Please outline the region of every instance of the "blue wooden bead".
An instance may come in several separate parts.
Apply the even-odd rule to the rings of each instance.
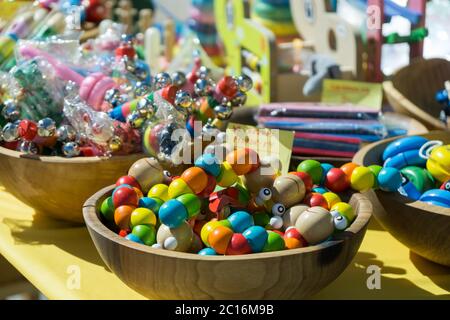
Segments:
[[[321,163],[322,171],[322,176],[320,184],[323,185],[325,182],[326,176],[329,170],[333,168],[334,168],[334,166],[328,163]]]
[[[214,155],[210,154],[205,154],[201,156],[195,161],[195,166],[201,168],[206,172],[211,175],[215,177],[218,177],[220,173],[221,169],[221,167],[218,160]]]
[[[198,252],[199,255],[208,256],[212,256],[217,255],[216,251],[212,248],[205,248],[203,249]]]
[[[450,208],[450,191],[438,189],[434,189],[426,192],[421,196],[420,201],[430,204],[447,208]]]
[[[395,168],[390,167],[386,167],[381,170],[377,178],[379,188],[384,191],[389,192],[393,192],[397,191],[402,184],[403,179],[399,170]]]
[[[251,248],[253,253],[263,252],[262,251],[266,243],[268,236],[266,229],[260,226],[252,226],[243,232],[243,235],[247,240]]]
[[[252,216],[248,213],[244,211],[237,211],[228,217],[228,221],[230,222],[232,229],[235,233],[242,233],[249,228],[254,225],[254,221]]]
[[[139,237],[131,233],[129,234],[125,237],[128,240],[138,243],[143,244],[143,243]]]
[[[160,208],[164,202],[162,200],[154,198],[148,197],[144,197],[139,199],[139,207],[146,208],[151,210],[156,214],[158,214],[160,209]]]
[[[315,193],[323,194],[329,192],[329,190],[323,187],[316,187],[312,189],[312,192]]]
[[[397,155],[408,151],[415,150],[419,150],[428,140],[425,138],[418,136],[412,136],[403,138],[396,140],[388,145],[384,151],[382,156],[384,161]]]
[[[187,211],[184,205],[179,201],[175,199],[171,199],[163,204],[160,208],[159,213],[159,218],[162,224],[166,225],[170,228],[174,228],[178,227],[187,219],[188,215]]]

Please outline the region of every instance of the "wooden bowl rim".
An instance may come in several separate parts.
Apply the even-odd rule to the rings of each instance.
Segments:
[[[83,207],[83,217],[88,228],[92,228],[95,232],[107,239],[115,243],[143,253],[158,255],[163,257],[202,261],[246,261],[282,257],[305,253],[318,252],[324,249],[343,243],[353,237],[360,232],[367,226],[372,214],[372,204],[365,196],[359,193],[353,193],[352,198],[359,203],[359,209],[357,217],[350,227],[344,232],[338,235],[334,241],[329,241],[316,245],[303,248],[263,253],[258,253],[245,255],[227,256],[204,256],[191,253],[177,252],[160,249],[156,249],[124,239],[106,227],[99,218],[97,212],[97,202],[108,193],[111,193],[115,186],[114,185],[103,188],[86,201]]]
[[[410,199],[398,193],[389,193],[385,192],[381,191],[375,191],[376,194],[383,192],[383,196],[388,197],[390,201],[396,202],[400,205],[405,205],[415,209],[422,210],[432,214],[444,215],[450,217],[450,208],[446,208],[429,204],[419,201],[410,202]],[[364,146],[361,150],[356,153],[352,161],[358,164],[363,164],[363,157],[371,150],[376,147],[381,145],[386,144],[399,138],[400,137],[395,137],[387,139],[381,141]],[[418,136],[426,136],[430,134],[441,132],[448,133],[444,131],[431,131],[427,134],[423,134]]]
[[[106,156],[80,157],[67,158],[59,156],[50,156],[30,155],[17,151],[8,149],[4,147],[0,146],[0,154],[13,158],[20,159],[25,159],[43,162],[46,163],[53,163],[82,164],[93,163],[105,161],[120,161],[129,158],[136,158],[140,157],[144,158],[148,156],[142,153],[131,154],[129,155]]]
[[[386,95],[398,101],[398,103],[402,105],[410,114],[416,115],[423,121],[436,128],[439,128],[444,130],[448,128],[440,121],[432,116],[416,105],[412,102],[399,91],[395,88],[393,81],[386,81],[382,83],[383,89]]]

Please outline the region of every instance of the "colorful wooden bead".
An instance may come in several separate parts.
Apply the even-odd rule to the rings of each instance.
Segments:
[[[351,205],[350,205],[347,203],[342,202],[335,204],[330,210],[330,212],[336,212],[340,215],[346,218],[348,222],[348,224],[352,223],[356,217],[355,213]]]
[[[312,188],[311,192],[314,193],[324,194],[328,192],[329,192],[329,190],[323,187],[315,187],[313,188]]]
[[[119,186],[125,184],[129,185],[136,188],[141,189],[141,187],[135,178],[131,176],[127,175],[128,176],[123,176],[119,178],[116,182],[116,186]]]
[[[155,226],[153,225],[136,225],[132,230],[132,234],[138,237],[145,245],[150,246],[151,246],[156,243],[156,233]]]
[[[218,160],[214,155],[208,153],[199,157],[195,162],[195,166],[201,168],[207,173],[215,177],[219,176],[221,168],[221,167]]]
[[[317,206],[325,208],[323,209],[328,209],[328,203],[324,196],[322,194],[316,193],[311,193],[305,196],[304,203],[306,204],[310,207],[315,207]]]
[[[349,163],[347,163],[341,166],[340,168],[347,176],[350,179],[354,170],[359,167],[359,165],[355,163],[351,162]]]
[[[400,172],[398,169],[391,167],[384,167],[379,173],[377,179],[379,188],[384,191],[389,192],[393,192],[397,191],[400,187],[402,183],[402,177]]]
[[[267,231],[268,236],[266,242],[262,251],[267,252],[280,251],[285,249],[285,242],[282,236],[278,233],[271,231]]]
[[[201,206],[201,202],[199,198],[196,195],[192,194],[184,194],[180,196],[175,199],[177,200],[183,204],[187,211],[188,216],[188,220],[196,216],[200,213]]]
[[[244,211],[237,211],[229,216],[227,219],[230,223],[232,230],[236,233],[243,233],[245,230],[254,225],[254,221],[252,216],[248,213]]]
[[[260,163],[259,155],[253,150],[248,148],[244,148],[242,149],[238,149],[231,152],[227,155],[226,160],[231,166],[233,170],[238,176],[245,175],[255,170],[259,167]]]
[[[377,189],[379,188],[378,181],[378,176],[383,167],[378,165],[372,165],[368,167],[370,171],[371,171],[374,176],[374,184],[373,189]]]
[[[225,254],[227,250],[229,244],[233,235],[233,231],[229,228],[222,226],[218,225],[209,235],[208,238],[208,242],[211,247],[218,253],[221,254]]]
[[[135,243],[144,244],[142,240],[137,236],[133,234],[129,234],[125,236],[125,239],[135,242]]]
[[[307,210],[297,219],[295,227],[306,241],[310,245],[314,245],[322,242],[329,238],[334,232],[334,227],[333,218],[329,211],[321,207],[314,207]]]
[[[329,170],[330,170],[335,167],[334,166],[328,163],[321,163],[322,171],[322,175],[320,183],[322,186],[325,182],[326,176]]]
[[[113,202],[112,197],[108,197],[102,202],[101,206],[100,211],[103,217],[108,221],[114,221],[114,212],[115,210]]]
[[[173,199],[184,194],[190,194],[194,193],[193,191],[183,179],[179,178],[172,181],[168,188],[168,198]]]
[[[208,256],[213,256],[217,255],[216,251],[212,248],[211,248],[208,247],[203,249],[198,252],[199,255]]]
[[[272,198],[275,203],[279,203],[283,204],[287,208],[289,208],[296,204],[300,203],[304,199],[305,195],[305,186],[302,180],[298,177],[294,175],[284,175],[275,179],[272,188]]]
[[[268,235],[267,236],[267,231],[263,228],[259,226],[253,226],[244,231],[243,235],[247,240],[248,241],[253,253],[257,253],[262,251],[266,242]]]
[[[450,145],[446,145],[437,147],[432,150],[426,163],[426,167],[435,179],[441,183],[442,183],[450,178]]]
[[[258,212],[253,214],[254,224],[262,227],[266,227],[269,223],[270,221],[270,217],[268,213],[264,212]]]
[[[183,222],[181,225],[176,228],[170,228],[166,225],[162,224],[159,228],[157,232],[157,243],[163,248],[169,250],[175,251],[184,252],[188,251],[191,245],[193,236],[193,231],[191,227],[187,222]]]
[[[114,190],[112,198],[113,198],[113,203],[115,208],[126,205],[137,207],[138,205],[139,200],[138,196],[133,188],[125,185],[123,185],[118,187]]]
[[[287,228],[284,234],[284,239],[286,248],[289,249],[295,249],[304,247],[308,246],[306,241],[300,233],[295,227],[290,227],[288,228]]]
[[[298,165],[297,170],[299,172],[305,172],[309,174],[313,180],[314,184],[320,184],[320,182],[322,177],[323,169],[319,161],[313,160],[305,160]]]
[[[220,225],[218,220],[212,220],[203,225],[203,226],[201,230],[201,239],[203,243],[207,246],[210,246],[208,240],[209,235],[214,229]]]
[[[400,170],[401,174],[409,180],[421,194],[428,190],[433,189],[435,185],[434,179],[430,173],[426,169],[414,166],[409,166]]]
[[[149,209],[145,208],[136,208],[132,213],[130,219],[130,228],[132,229],[137,226],[140,225],[151,225],[155,226],[157,221],[156,215]]]
[[[354,190],[361,192],[365,192],[369,190],[374,186],[375,182],[375,178],[372,172],[369,168],[361,166],[359,166],[354,168],[351,174],[350,180],[351,188]]]
[[[148,192],[149,189],[156,184],[163,182],[164,178],[163,169],[157,160],[153,158],[144,158],[135,162],[130,168],[128,174],[136,179],[144,193]]]
[[[323,196],[327,202],[328,206],[328,208],[326,209],[330,210],[333,206],[341,201],[340,197],[335,193],[331,192],[327,192],[323,194]]]
[[[135,208],[134,206],[124,205],[116,208],[114,214],[114,220],[116,225],[121,229],[125,230],[129,230],[130,228],[130,221],[131,215]]]
[[[208,180],[208,176],[205,171],[201,168],[197,167],[191,167],[184,171],[180,178],[182,179],[195,194],[201,193],[207,186]]]
[[[222,163],[221,168],[221,172],[217,178],[217,184],[220,186],[225,188],[234,185],[238,180],[239,179],[233,168],[229,163],[225,161],[225,162]]]
[[[336,193],[344,192],[344,191],[348,190],[350,186],[350,182],[349,179],[345,173],[345,172],[338,168],[332,168],[327,174],[326,180],[325,183],[326,188]]]
[[[239,255],[248,254],[252,253],[252,249],[249,244],[246,238],[240,233],[234,233],[232,236],[227,248],[226,255]]]
[[[170,197],[169,196],[169,191],[168,193],[169,188],[167,185],[160,183],[162,184],[157,184],[155,185],[151,188],[150,189],[147,196],[150,198],[158,199],[163,201],[164,202],[165,202],[172,198]]]
[[[438,189],[433,189],[426,192],[420,197],[420,201],[433,205],[442,207],[446,208],[450,208],[450,191]]]
[[[139,207],[141,207],[146,208],[151,210],[156,214],[160,213],[159,212],[160,207],[164,204],[164,201],[160,199],[157,198],[143,197],[139,199]]]
[[[179,201],[175,199],[171,199],[163,204],[160,208],[159,213],[159,218],[162,224],[166,225],[170,228],[175,228],[181,225],[188,218],[188,214],[186,209],[184,205]]]

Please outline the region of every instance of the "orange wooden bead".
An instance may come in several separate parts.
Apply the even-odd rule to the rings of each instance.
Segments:
[[[303,246],[303,242],[295,238],[284,238],[285,244],[287,249],[291,249],[302,248]]]
[[[136,191],[136,195],[137,194],[139,199],[143,197],[143,194],[141,190],[135,187],[132,188]]]
[[[207,186],[208,182],[208,176],[204,170],[202,168],[198,167],[191,167],[184,171],[181,177],[192,190],[195,194],[201,193]]]
[[[353,172],[353,171],[360,166],[352,162],[348,163],[347,163],[343,165],[342,165],[340,169],[344,172],[349,179],[350,179]]]
[[[126,205],[124,205],[115,209],[114,216],[114,220],[117,226],[121,229],[126,230],[130,229],[130,220],[132,212],[136,209],[135,207]]]
[[[217,253],[221,254],[225,254],[229,244],[233,235],[233,231],[229,228],[222,226],[218,226],[209,234],[208,239],[209,244]]]
[[[257,169],[260,165],[260,160],[258,154],[254,150],[247,148],[242,149],[234,150],[227,155],[226,160],[232,167],[235,173],[239,176],[247,174]]]

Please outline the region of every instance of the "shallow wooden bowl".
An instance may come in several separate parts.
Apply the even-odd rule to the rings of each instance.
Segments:
[[[123,239],[105,226],[100,219],[97,208],[106,197],[110,196],[114,187],[110,186],[98,192],[85,203],[83,213],[86,225],[98,251],[106,264],[123,282],[141,294],[151,299],[298,299],[313,295],[325,287],[339,276],[352,260],[359,248],[365,234],[372,210],[371,203],[362,195],[354,193],[350,202],[358,212],[358,217],[349,229],[333,241],[306,248],[272,253],[265,253],[237,256],[219,256],[209,257],[155,249]]]
[[[450,62],[444,59],[430,59],[428,60],[420,59],[415,61],[408,66],[399,70],[393,77],[391,81],[387,81],[382,84],[388,101],[396,112],[408,115],[420,121],[431,129],[449,129],[439,119],[439,115],[442,109],[441,105],[435,101],[435,96],[438,91],[444,89],[444,82],[450,79]]]
[[[407,198],[397,193],[389,193],[381,191],[369,191],[365,195],[372,202],[374,209],[374,215],[381,225],[395,237],[414,252],[427,259],[443,265],[450,266],[450,209],[426,204],[418,201],[414,202]],[[382,163],[381,158],[382,153],[386,147],[393,139],[383,141],[367,146],[357,153],[353,161],[357,163],[365,166]],[[450,141],[450,133],[440,131],[436,131],[422,136],[432,139],[441,140],[448,144]]]
[[[130,166],[137,160],[145,156],[141,155],[119,156],[109,158],[91,157],[68,158],[31,156],[0,147],[0,183],[14,196],[34,209],[38,212],[49,215],[55,218],[72,222],[83,223],[81,209],[87,198],[104,186],[114,183],[117,178],[127,173]]]

